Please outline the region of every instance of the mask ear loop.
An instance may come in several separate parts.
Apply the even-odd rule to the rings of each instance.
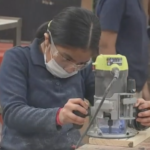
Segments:
[[[52,48],[53,44],[54,45],[52,38],[52,37],[51,33],[49,29],[50,29],[50,27],[52,20],[48,23],[47,33],[48,32],[51,43],[50,43]]]
[[[47,31],[49,35],[49,37],[51,39],[51,34],[49,30],[50,27],[50,24],[51,24],[52,20],[48,23],[48,28],[47,28]],[[47,49],[44,51],[44,59],[45,59],[45,63],[46,63],[46,60],[47,58],[46,58],[46,53],[47,53],[48,49],[51,46],[47,47]],[[50,55],[51,55],[51,59],[52,59],[52,52],[51,52],[51,48],[50,48]],[[52,41],[52,40],[51,41]],[[52,43],[52,42],[51,42]]]
[[[47,46],[47,47],[45,46],[45,44],[44,44],[44,48],[46,49],[44,50],[44,59],[46,64],[47,63],[47,58],[46,55],[50,46]],[[52,55],[50,50],[50,53],[52,58]],[[46,48],[45,47],[46,47]]]
[[[49,33],[50,39],[51,43],[50,41],[51,47],[51,48],[50,52],[54,55],[58,54],[58,50],[56,48],[52,38],[51,32],[48,30],[46,31]]]

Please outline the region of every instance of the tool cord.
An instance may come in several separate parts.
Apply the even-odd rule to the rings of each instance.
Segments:
[[[114,74],[114,76],[112,80],[108,86],[107,87],[105,91],[102,99],[94,115],[89,124],[87,128],[80,138],[78,142],[77,141],[76,150],[78,148],[83,139],[86,135],[94,121],[98,113],[101,108],[101,106],[102,106],[105,99],[112,85],[119,77],[119,70],[117,69],[113,69],[115,70],[112,70]]]

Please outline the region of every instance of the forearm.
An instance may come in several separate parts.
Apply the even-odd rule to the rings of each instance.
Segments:
[[[13,105],[12,105],[7,108],[4,109],[3,114],[4,121],[7,126],[16,130],[20,132],[27,133],[37,133],[41,132],[44,133],[53,131],[57,131],[56,116],[59,108],[53,108],[45,109],[35,108],[24,105],[17,106]]]
[[[148,83],[146,82],[143,88],[142,93],[142,98],[144,98],[146,100],[150,101],[150,93],[148,85]]]
[[[106,46],[108,45],[104,46],[100,46],[100,48],[99,53],[102,54],[106,54],[107,55],[112,54],[116,54],[116,49],[113,45],[112,47],[110,46]]]
[[[148,12],[149,6],[149,0],[142,0],[142,3],[144,11],[146,16],[147,24],[148,25],[149,11]]]
[[[100,46],[99,53],[102,54],[108,54],[106,55],[111,54],[116,54],[116,47],[117,33],[116,32],[106,31],[102,31],[102,34],[100,40]]]

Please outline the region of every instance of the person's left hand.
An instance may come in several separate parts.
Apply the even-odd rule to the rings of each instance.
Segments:
[[[136,103],[135,107],[139,107],[137,108],[141,110],[142,109],[149,109],[147,111],[143,112],[141,112],[138,114],[138,118],[136,120],[142,124],[144,126],[150,126],[150,101],[146,101],[143,99],[138,99],[137,103]]]

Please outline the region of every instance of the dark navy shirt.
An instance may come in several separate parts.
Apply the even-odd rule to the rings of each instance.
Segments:
[[[94,88],[94,76],[92,72],[92,66],[90,65],[85,69],[81,71],[77,74],[69,78],[64,79],[56,78],[49,72],[47,70],[44,63],[44,57],[39,47],[40,40],[35,39],[31,45],[26,47],[15,47],[10,50],[6,51],[3,60],[0,71],[0,103],[2,107],[3,111],[3,116],[4,122],[3,129],[2,133],[1,150],[70,150],[71,146],[76,144],[79,139],[80,135],[78,130],[72,129],[72,124],[65,125],[60,129],[57,128],[56,121],[56,115],[59,107],[63,107],[67,101],[71,98],[84,98],[88,99],[91,103],[93,102]]]
[[[117,53],[121,54],[126,56],[128,61],[129,67],[129,78],[135,79],[136,80],[137,88],[137,92],[141,91],[147,79],[148,75],[148,38],[147,31],[146,16],[142,7],[140,0],[100,0],[97,5],[96,12],[100,20],[101,28],[103,30],[107,30],[117,32],[118,34],[116,45],[116,49]]]

